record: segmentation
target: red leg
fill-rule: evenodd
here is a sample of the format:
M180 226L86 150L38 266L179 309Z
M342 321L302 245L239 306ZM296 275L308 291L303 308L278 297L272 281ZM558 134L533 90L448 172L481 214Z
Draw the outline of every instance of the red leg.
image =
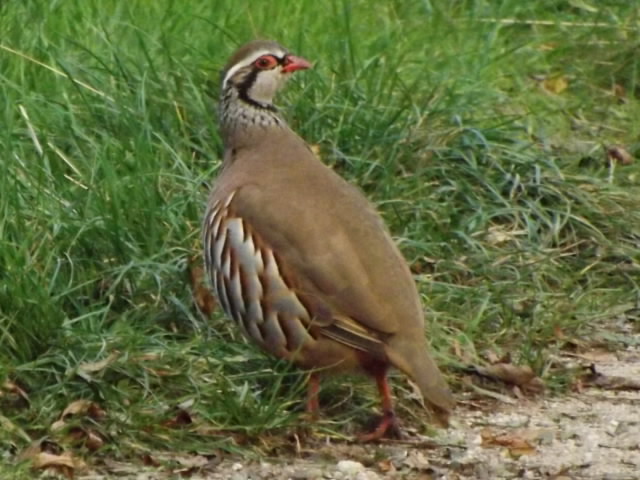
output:
M317 420L319 416L319 402L318 397L320 386L320 376L316 373L311 373L309 377L308 384L308 388L307 403L306 410L313 421Z
M379 392L382 400L383 416L380 422L373 432L359 436L358 440L362 442L367 442L379 440L381 438L388 432L393 433L397 435L399 431L396 422L395 413L393 409L393 403L390 389L385 372L384 371L380 373L376 373L375 377Z

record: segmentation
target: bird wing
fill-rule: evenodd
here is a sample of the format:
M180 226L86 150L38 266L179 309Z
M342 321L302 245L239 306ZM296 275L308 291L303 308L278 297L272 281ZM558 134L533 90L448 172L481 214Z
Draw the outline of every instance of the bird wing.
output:
M235 215L242 218L261 241L276 253L282 271L306 305L310 306L313 325L321 328L324 335L356 348L372 352L379 350L385 337L397 332L400 320L408 316L421 323L421 309L410 272L377 213L360 192L315 159L315 171L306 171L306 175L314 180L305 186L295 185L295 172L289 172L289 178L294 180L286 190L270 187L274 182L246 183L238 188L229 207Z

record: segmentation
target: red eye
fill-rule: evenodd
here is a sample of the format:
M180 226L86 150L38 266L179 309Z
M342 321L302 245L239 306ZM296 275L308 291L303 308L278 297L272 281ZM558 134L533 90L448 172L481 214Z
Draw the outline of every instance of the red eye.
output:
M274 67L277 63L277 61L273 56L269 55L265 55L258 58L254 63L255 66L260 69L269 69Z

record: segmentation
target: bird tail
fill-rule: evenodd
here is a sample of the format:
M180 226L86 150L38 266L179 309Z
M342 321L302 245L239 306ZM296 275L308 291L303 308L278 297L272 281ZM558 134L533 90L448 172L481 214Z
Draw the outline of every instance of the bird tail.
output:
M410 377L417 385L422 394L426 407L440 426L448 428L451 413L455 406L455 400L441 372L433 359L426 350L421 342L407 342L400 348L389 348L386 352L391 363Z

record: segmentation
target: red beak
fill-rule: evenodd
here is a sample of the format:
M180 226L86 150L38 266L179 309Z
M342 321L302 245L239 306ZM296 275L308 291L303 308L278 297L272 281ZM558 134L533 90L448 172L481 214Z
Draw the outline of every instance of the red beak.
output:
M302 70L311 68L312 66L310 62L303 58L292 55L287 55L284 62L284 66L281 71L285 73L290 73L298 70Z

